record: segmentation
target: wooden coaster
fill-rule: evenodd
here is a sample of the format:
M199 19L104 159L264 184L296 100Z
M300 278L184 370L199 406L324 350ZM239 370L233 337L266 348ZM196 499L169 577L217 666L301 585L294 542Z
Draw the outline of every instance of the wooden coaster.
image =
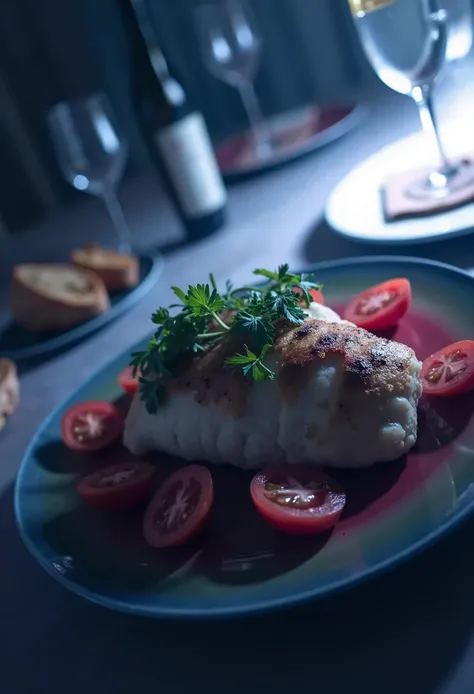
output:
M411 197L406 192L413 183L428 177L433 169L426 168L395 174L387 178L381 189L382 202L384 215L386 223L413 218L431 216L455 209L464 205L474 202L474 181L472 163L468 158L459 162L466 167L459 177L460 189L456 190L449 194L432 199ZM466 183L463 187L463 176Z

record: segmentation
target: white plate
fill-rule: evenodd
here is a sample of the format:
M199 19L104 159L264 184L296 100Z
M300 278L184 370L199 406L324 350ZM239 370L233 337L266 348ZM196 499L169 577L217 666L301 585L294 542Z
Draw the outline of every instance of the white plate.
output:
M452 211L426 217L387 223L384 219L380 191L381 184L388 174L395 173L428 165L436 165L433 148L428 140L419 132L384 148L353 169L338 185L331 194L326 205L326 220L333 229L341 234L364 242L381 243L419 243L439 240L447 237L469 233L474 228L474 203L469 204ZM474 129L467 130L465 123L451 123L443 134L446 149L451 157L464 156L469 153L474 153Z

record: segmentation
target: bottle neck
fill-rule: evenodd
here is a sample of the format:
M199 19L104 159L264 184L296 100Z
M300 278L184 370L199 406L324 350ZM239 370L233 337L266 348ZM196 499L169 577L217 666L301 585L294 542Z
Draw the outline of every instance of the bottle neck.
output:
M151 63L156 74L158 77L165 79L169 76L169 69L165 58L157 43L149 12L144 0L130 0L131 5L142 38L145 44Z
M154 73L163 91L168 99L174 106L179 108L186 103L186 95L181 85L170 72L166 59L158 45L148 9L144 0L130 0L140 34L141 34L150 63Z

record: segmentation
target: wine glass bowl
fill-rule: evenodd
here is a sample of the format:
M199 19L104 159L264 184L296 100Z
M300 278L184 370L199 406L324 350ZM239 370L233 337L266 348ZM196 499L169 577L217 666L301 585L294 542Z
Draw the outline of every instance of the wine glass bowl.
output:
M437 79L448 62L468 53L472 44L472 30L467 29L472 23L470 0L422 0L349 0L356 29L366 56L380 79L393 90L412 97L418 107L423 130L437 150L439 161L439 167L422 180L411 183L405 192L406 197L435 200L471 186L474 182L474 164L469 161L451 162L445 151L438 130L433 100L433 88Z
M272 154L272 138L261 109L253 84L260 65L262 42L255 18L246 0L225 0L220 4L208 4L198 6L195 11L195 24L203 62L210 73L216 78L238 90L250 124L254 142L255 154L260 158L266 158Z
M117 187L123 175L128 153L126 141L122 137L114 120L111 107L105 95L99 93L90 95L84 98L55 104L47 114L47 121L59 167L66 181L76 189L101 198L106 205L113 222L121 250L130 250L130 232L117 198Z
M254 20L249 11L245 13L240 2L228 4L232 11L226 11L223 6L205 5L198 7L196 11L196 24L201 44L201 49L204 62L208 70L217 78L234 87L238 88L242 82L254 80L259 67L261 48L261 40Z
M447 42L447 20L446 12L442 10L428 14L423 11L423 3L418 0L409 0L412 4L410 15L410 29L406 32L406 15L398 10L397 2L405 3L405 0L397 0L393 5L389 5L383 10L374 11L370 13L359 14L356 25L364 51L378 76L388 87L401 94L410 95L415 86L430 83L438 76L445 63Z

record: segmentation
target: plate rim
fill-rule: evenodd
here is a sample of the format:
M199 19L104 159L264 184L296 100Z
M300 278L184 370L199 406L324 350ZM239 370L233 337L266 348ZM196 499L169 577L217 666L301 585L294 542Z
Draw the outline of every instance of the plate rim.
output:
M367 103L356 101L349 102L338 102L331 105L327 104L307 104L306 107L317 108L345 107L352 109L345 116L322 132L313 136L304 144L297 148L287 156L283 155L258 166L247 167L238 169L221 168L220 170L225 182L231 183L250 178L267 173L296 161L329 145L335 141L349 134L370 112L370 107ZM222 142L216 148L217 153L222 146L240 133L236 133ZM275 114L276 117L283 114Z
M136 606L118 599L113 599L96 592L68 578L56 570L29 536L24 525L22 510L21 491L28 464L42 435L51 423L77 394L80 389L85 388L103 372L104 366L94 371L92 375L49 413L37 428L22 457L14 488L14 511L16 524L23 543L37 563L60 584L75 594L95 604L123 613L159 619L181 619L215 621L222 619L256 616L278 611L296 608L307 603L313 603L356 587L389 571L428 550L464 523L474 511L474 497L465 503L462 509L455 514L449 514L439 527L402 550L353 577L349 576L334 582L330 586L304 590L290 596L261 600L256 604L211 608L193 608ZM390 256L381 255L368 257L364 256L320 262L311 266L311 272L362 265L372 265L386 263L404 263L408 265L421 265L446 272L474 286L474 277L464 270L449 264L428 259L399 255ZM131 352L127 348L108 363L110 365L123 359Z
M324 209L324 218L326 222L336 233L345 238L357 241L364 245L373 244L380 246L387 245L399 246L403 244L413 246L425 243L433 243L455 237L468 235L474 232L474 223L467 226L459 226L454 229L450 229L435 235L422 236L418 233L414 235L409 235L401 231L400 236L386 239L380 236L372 237L362 235L358 232L336 223L333 216L330 212L330 208L333 204L340 189L345 181L358 169L368 162L384 152L389 150L404 142L420 135L420 131L416 131L405 136L388 143L353 166L338 182L331 191L327 198ZM398 223L408 224L412 222L427 220L431 216L424 216L418 217L413 217L393 222L384 226L396 228ZM474 202L469 202L452 209L432 216L444 215L448 217L456 213L463 208L474 207Z
M24 347L18 349L2 350L2 355L17 361L24 361L30 359L38 359L75 344L77 340L85 339L107 326L129 310L138 301L150 291L161 276L164 266L164 257L159 254L154 255L143 253L139 255L139 260L148 260L151 264L148 272L141 282L127 293L121 301L114 305L106 312L55 336L36 345Z

